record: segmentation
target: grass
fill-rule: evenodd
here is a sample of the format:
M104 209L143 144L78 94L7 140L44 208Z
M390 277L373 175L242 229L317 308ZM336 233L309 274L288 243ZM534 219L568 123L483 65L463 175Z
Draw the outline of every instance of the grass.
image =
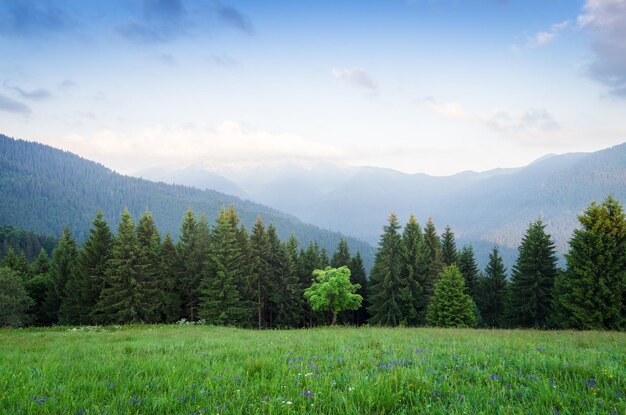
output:
M201 326L127 326L118 327L69 329L65 328L0 330L0 414L11 414L317 414L626 414L626 333L364 328L329 328L283 331L257 331Z

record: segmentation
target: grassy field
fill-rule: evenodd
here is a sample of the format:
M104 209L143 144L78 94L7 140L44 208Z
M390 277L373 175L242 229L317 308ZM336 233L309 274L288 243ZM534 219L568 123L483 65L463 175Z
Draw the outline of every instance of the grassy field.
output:
M130 326L126 327L0 330L0 414L304 414L626 414L626 333L621 333L355 328L330 328L284 331L256 331L200 326Z

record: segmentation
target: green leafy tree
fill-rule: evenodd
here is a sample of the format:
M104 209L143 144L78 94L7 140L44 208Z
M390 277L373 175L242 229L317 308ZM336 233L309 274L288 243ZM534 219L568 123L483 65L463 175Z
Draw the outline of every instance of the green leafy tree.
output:
M466 292L463 277L455 264L445 268L437 282L434 293L428 306L426 318L429 324L440 327L475 327L476 321L475 306L472 299Z
M76 282L77 266L77 246L69 227L65 227L57 245L53 252L49 273L50 277L50 285L47 290L46 299L43 307L47 323L56 323L62 320L68 320L73 319L73 315L67 306L63 313L59 312L63 301L69 305L73 304L73 298L75 293L70 292L68 297L65 290L67 282L71 280Z
M393 213L389 216L388 223L383 229L371 276L371 280L369 296L370 305L368 310L372 317L368 320L371 324L397 326L403 321L401 291L402 287L403 259L406 255L405 246L399 233L400 226L396 215Z
M34 303L28 294L24 286L24 282L22 277L19 273L12 269L7 267L0 267L0 327L19 327L27 324L31 321L31 317L28 312Z
M626 327L624 306L626 285L626 221L622 207L613 196L609 196L602 204L592 203L583 214L578 217L581 227L575 230L570 243L570 249L567 255L567 270L557 278L556 290L559 325L566 328L587 329L607 329L622 330Z
M303 248L300 252L297 270L298 279L303 290L309 287L311 283L312 274L315 269L323 269L327 267L323 265L323 258L321 258L319 247L315 241L311 241L305 251ZM308 327L312 327L319 323L324 323L324 317L322 313L316 312L311 307L308 302L304 302L301 311L301 324Z
M504 322L504 313L508 287L506 277L506 270L501 256L497 247L495 246L489 256L489 261L484 274L479 283L478 308L479 308L483 324L488 327L502 327Z
M545 226L540 219L531 223L522 240L517 261L512 271L507 308L507 322L514 327L545 327L552 317L553 292L556 277L558 273L555 246L550 237L545 231Z
M305 290L304 295L314 310L327 310L332 314L331 325L336 324L338 312L345 310L355 310L359 308L363 299L360 295L355 293L360 287L350 282L350 270L344 266L337 269L328 267L324 270L316 270L313 272L314 278L313 284Z
M457 263L459 270L463 276L465 281L465 287L467 292L475 302L477 297L477 286L479 274L479 269L475 257L472 245L464 245L458 256L458 261Z
M403 253L400 295L400 306L402 313L402 323L409 326L416 326L424 323L424 316L426 308L426 298L424 290L428 276L428 253L421 229L414 216L415 215L411 215L404 229L402 237L402 242L404 246Z
M441 245L442 261L445 266L449 266L457 262L457 252L455 240L455 236L451 229L451 227L447 224L441 238Z

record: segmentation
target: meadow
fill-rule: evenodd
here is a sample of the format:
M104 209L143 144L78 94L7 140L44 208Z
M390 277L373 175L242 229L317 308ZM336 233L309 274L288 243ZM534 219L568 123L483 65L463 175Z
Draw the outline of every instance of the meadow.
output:
M384 328L323 328L306 330L258 331L196 325L136 326L22 329L0 329L0 414L15 414L372 414L626 414L626 334L614 332L552 332L525 330L487 330Z

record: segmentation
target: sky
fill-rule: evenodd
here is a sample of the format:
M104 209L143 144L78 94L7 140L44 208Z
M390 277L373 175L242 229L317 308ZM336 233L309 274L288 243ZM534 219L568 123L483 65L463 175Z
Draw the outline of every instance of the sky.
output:
M597 150L626 142L626 0L325 0L239 1L215 0L0 0L0 133L69 150L126 174L156 166L213 165L304 159L386 167L406 172L439 175L525 165L546 154Z

